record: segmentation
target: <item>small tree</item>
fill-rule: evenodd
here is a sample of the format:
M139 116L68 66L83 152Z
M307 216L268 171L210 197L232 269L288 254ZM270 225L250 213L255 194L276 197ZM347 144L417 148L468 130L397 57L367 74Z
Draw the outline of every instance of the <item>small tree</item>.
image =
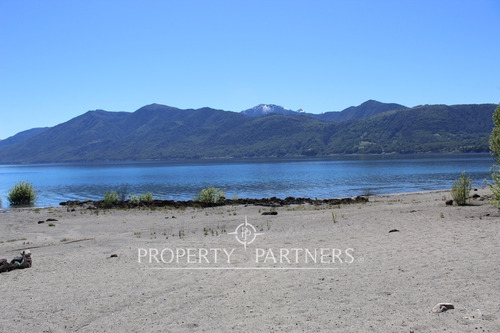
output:
M8 199L11 205L29 205L34 203L37 199L37 191L34 189L32 183L22 181L14 185L14 187L10 188L7 199Z
M499 208L500 208L500 106L498 106L495 111L493 115L493 122L495 126L492 131L489 142L490 148L491 153L496 163L492 168L493 171L492 174L493 183L489 184L491 189L493 193L493 197L492 204Z
M456 181L452 185L451 194L457 205L461 206L465 205L469 202L470 192L472 188L472 182L470 178L471 177L467 177L465 171L463 171L461 177Z
M492 174L493 183L489 184L491 190L493 194L493 199L491 203L500 209L500 171L498 171L498 166L497 168Z
M489 144L491 152L492 155L495 160L497 168L499 165L500 167L500 106L498 106L495 111L492 118L493 118L494 127L490 136Z

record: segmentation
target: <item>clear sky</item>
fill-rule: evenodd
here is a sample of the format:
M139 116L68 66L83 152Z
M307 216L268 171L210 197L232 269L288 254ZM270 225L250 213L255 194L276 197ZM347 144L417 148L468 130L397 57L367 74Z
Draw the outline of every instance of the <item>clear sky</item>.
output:
M4 139L20 131L34 127L53 126L90 110L133 111L147 104L158 103L183 108L211 107L231 111L241 111L262 103L277 104L295 110L300 108L313 113L339 110L372 99L411 106L429 104L500 103L500 0L392 0L324 0L229 0L225 1L213 0L136 0L34 1L0 0L0 139Z

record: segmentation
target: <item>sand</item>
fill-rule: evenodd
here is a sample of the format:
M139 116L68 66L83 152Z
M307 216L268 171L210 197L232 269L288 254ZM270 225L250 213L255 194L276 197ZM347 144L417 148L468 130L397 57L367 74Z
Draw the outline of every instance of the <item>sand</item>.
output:
M272 209L278 215L262 215L269 207L247 206L230 206L202 209L90 210L80 206L68 211L66 207L9 209L0 214L0 258L11 259L23 249L31 249L34 267L0 274L0 332L194 332L198 331L281 332L500 332L500 211L482 198L490 192L484 187L476 192L481 196L466 207L446 206L444 199L450 199L449 192L441 191L372 196L369 203L335 206L299 205ZM257 230L245 240L241 233L232 234L244 222L245 218ZM455 309L433 314L432 309L439 302L452 303ZM308 251L313 257L304 255Z

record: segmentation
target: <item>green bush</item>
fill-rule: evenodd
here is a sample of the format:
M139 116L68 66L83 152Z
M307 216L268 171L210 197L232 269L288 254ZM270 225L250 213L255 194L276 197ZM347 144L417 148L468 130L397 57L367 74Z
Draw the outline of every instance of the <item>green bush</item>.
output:
M104 198L103 203L105 207L110 207L119 202L119 194L115 191L107 191Z
M139 197L139 201L142 202L152 202L154 199L154 197L152 193L150 192L146 192L148 193L141 194Z
M496 163L493 167L493 171L492 175L493 183L489 184L491 190L493 194L492 204L500 209L500 106L498 106L495 111L493 115L493 122L495 126L492 131L489 142L490 148L491 153Z
M469 201L470 193L472 186L472 182L470 178L471 177L467 177L465 171L463 171L461 177L456 181L452 185L451 194L457 205L461 206L466 205Z
M147 203L151 203L154 199L153 193L151 192L146 192L148 193L140 194L139 196L132 194L129 195L129 200L131 203L138 204L141 202Z
M13 187L11 189L10 187L7 199L8 199L11 205L26 205L33 204L37 199L37 192L38 191L34 190L32 183L22 181L18 183Z
M137 195L131 194L129 194L129 201L134 204L138 204L140 201Z
M489 183L490 188L493 194L493 198L491 202L492 204L493 205L500 209L500 170L494 170L492 174L493 183Z
M212 186L209 187L201 190L201 191L198 195L197 200L203 203L211 204L220 203L224 201L225 199L225 191L222 189L216 188Z

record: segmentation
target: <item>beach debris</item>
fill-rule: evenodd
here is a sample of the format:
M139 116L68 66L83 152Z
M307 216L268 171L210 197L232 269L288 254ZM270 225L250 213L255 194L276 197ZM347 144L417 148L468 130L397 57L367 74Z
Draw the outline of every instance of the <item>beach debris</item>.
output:
M453 205L453 200L449 199L451 200L448 200L445 202L447 206L449 206Z
M397 229L391 229L389 232L389 233L398 232L400 231Z
M432 312L435 313L439 313L444 312L451 309L454 309L454 305L450 303L438 303L432 308Z
M25 250L21 252L21 256L16 257L9 262L5 259L0 259L0 273L5 272L11 271L17 269L22 269L29 268L32 266L32 262L31 253L29 250Z
M111 253L110 258L115 258L119 256L116 254L112 254Z
M278 215L278 212L274 211L269 211L271 212L264 212L260 215Z
M45 223L45 221L41 220L36 223L41 224Z
M54 222L59 220L53 218L49 218L45 221L50 222Z

